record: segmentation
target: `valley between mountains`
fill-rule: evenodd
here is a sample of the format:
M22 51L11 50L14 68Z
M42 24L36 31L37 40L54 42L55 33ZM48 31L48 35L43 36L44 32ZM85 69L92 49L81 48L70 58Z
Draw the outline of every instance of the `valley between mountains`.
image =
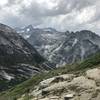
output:
M85 30L73 32L68 31L64 32L60 32L52 28L35 28L31 25L21 28L18 27L14 29L6 25L2 24L0 24L0 100L100 100L100 36L93 32L89 30Z

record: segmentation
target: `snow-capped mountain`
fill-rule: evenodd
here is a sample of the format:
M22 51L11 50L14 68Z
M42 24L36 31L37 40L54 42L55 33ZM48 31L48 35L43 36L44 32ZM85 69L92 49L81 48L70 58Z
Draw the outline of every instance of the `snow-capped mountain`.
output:
M65 42L66 34L69 32L63 33L65 32L59 32L54 29L50 28L38 29L40 28L33 28L34 30L28 33L28 35L29 35L31 36L27 38L28 42L32 44L43 56L47 59L50 54L50 52L51 52L59 46L59 44L61 44L64 40ZM22 32L18 30L15 30L22 35L25 39L25 36L23 34L23 32ZM23 31L25 32L26 29L27 31L27 26ZM25 34L27 35L27 33L24 33ZM29 30L29 27L28 28Z
M29 26L20 28L16 27L15 29L17 32L18 33L24 37L26 39L30 37L32 32L34 31L34 29L32 25L27 25Z
M81 31L77 32L68 32L70 31L63 32L59 32L54 29L50 28L38 29L40 28L32 28L34 29L30 32L32 33L28 32L29 36L30 35L27 39L29 43L33 45L40 53L41 54L49 61L53 63L57 66L63 65L67 63L67 64L82 60L95 53L99 51L100 49L100 37L94 33L90 31L86 30ZM27 30L27 27L23 28L26 30ZM21 32L19 33L23 36L23 32L22 34ZM24 33L24 34L28 34L26 33Z

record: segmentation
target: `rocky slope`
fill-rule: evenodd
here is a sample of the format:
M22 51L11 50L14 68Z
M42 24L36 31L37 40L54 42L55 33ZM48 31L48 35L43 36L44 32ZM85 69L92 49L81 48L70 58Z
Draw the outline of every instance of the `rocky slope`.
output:
M0 99L5 100L100 100L100 53L97 53L97 54L80 63L71 65L67 65L64 67L59 68L46 73L39 74L21 84L11 89L0 94Z
M64 32L59 32L51 28L40 29L36 28L32 28L32 26L27 26L29 27L24 27L24 28L20 30L16 29L21 35L27 37L28 42L34 46L46 59L51 62L57 67L58 66L64 65L70 63L74 63L74 62L82 60L99 51L100 51L100 37L94 33L90 31L85 30L77 32L68 32L70 31Z
M95 68L93 69L92 69L85 71L84 75L69 74L65 74L54 77L40 82L40 84L36 87L37 88L28 95L34 96L33 97L33 98L29 100L100 100L100 68ZM23 99L18 99L21 100Z
M75 32L77 33L72 33L68 35L67 36L64 42L59 45L59 47L54 50L53 51L49 57L49 60L59 66L59 65L63 65L67 63L67 64L72 63L74 63L81 60L81 61L85 59L91 55L95 54L96 52L100 51L100 37L94 33L90 31L84 30L85 31Z
M32 28L32 27L30 24L29 26L22 29L16 29L19 34L20 32L20 36L21 35L28 40L28 42L34 46L35 46L36 50L37 49L47 60L53 50L57 48L64 40L66 38L66 34L63 32L59 32L51 28L46 28L42 29L36 28ZM27 31L28 30L30 31Z
M1 24L0 25L0 89L5 88L6 88L7 84L8 83L12 85L13 83L16 84L18 80L19 81L22 81L29 77L30 77L34 74L39 73L42 71L48 70L50 68L46 66L44 62L46 60L36 51L37 50L33 47L24 39L11 28L8 26ZM44 63L44 67L43 65Z
M64 71L64 73L61 72L61 68L60 71L59 73L58 71L58 75L44 80L39 83L39 84L34 87L33 91L29 92L28 96L31 97L30 100L100 100L100 57L99 59L100 55L98 53L97 55L90 58L86 60L80 64L72 71L72 69L71 69L69 74L67 71ZM22 98L26 98L25 95L21 95L23 96L19 99L17 100L22 100ZM68 69L67 67L66 69ZM63 70L65 70L64 68ZM82 70L79 70L80 69Z

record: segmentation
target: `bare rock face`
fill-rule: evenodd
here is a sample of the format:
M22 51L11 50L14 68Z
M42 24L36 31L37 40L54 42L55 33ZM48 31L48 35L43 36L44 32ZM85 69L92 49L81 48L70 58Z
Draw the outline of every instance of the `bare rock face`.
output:
M29 94L32 95L34 97L39 99L40 100L99 100L100 98L100 86L98 85L96 80L100 80L98 76L99 74L99 70L100 70L99 68L96 68L88 70L83 74L83 76L78 75L78 76L74 74L66 74L58 76L48 79L41 82L40 83L37 87L36 90L35 90L31 93ZM59 76L59 81L54 81L58 79ZM40 87L45 85L45 87L41 88ZM95 75L94 73L96 73L96 77ZM34 98L31 100L35 100ZM63 79L63 80L61 79L62 77ZM93 76L92 74L93 72ZM69 80L70 78L70 82Z
M100 82L100 69L96 68L94 69L89 70L86 72L86 76L91 79L95 80L96 82Z
M24 37L24 38L28 40L28 42L34 46L39 52L41 54L47 59L51 62L57 67L61 66L67 63L74 63L74 62L82 60L90 56L91 55L95 54L96 52L100 51L100 37L94 33L90 31L86 30L79 31L75 32L68 32L70 31L63 32L59 32L53 29L49 28L45 29L33 28L32 27L30 24L28 27L24 27L23 29L16 29L18 33Z
M65 74L63 75L58 76L51 78L50 78L41 82L40 83L39 87L41 88L45 88L55 83L58 83L64 81L70 81L74 78L72 77L76 77L72 74Z
M25 63L29 62L32 63L30 62L37 63L43 61L43 59L35 49L36 48L34 48L25 40L15 32L12 31L14 30L10 31L4 30L0 30L0 60L1 58L0 63L3 63L3 59L5 63L10 63L10 59L14 64L14 62L18 63L16 62L20 63L20 62L22 63L27 62ZM14 58L16 59L11 59ZM7 61L9 62L6 62Z
M8 26L1 24L0 25L0 80L3 81L7 81L12 82L9 84L18 83L17 80L22 81L29 77L30 77L34 74L39 73L42 71L47 70L50 68L45 65L47 64L44 64L45 59L38 53L36 49L32 46L24 39L18 34L17 34L15 30L14 30ZM5 88L6 88L7 84L2 84L1 86L0 84L0 89Z

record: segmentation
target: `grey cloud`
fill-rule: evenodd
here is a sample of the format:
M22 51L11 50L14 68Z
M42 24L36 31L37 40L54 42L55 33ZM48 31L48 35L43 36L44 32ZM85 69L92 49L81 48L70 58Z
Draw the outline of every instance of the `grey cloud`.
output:
M42 6L38 3L35 1L33 1L29 7L22 7L21 11L19 12L25 14L29 16L30 15L34 17L39 17L44 16L42 17L46 16L50 16L63 15L64 13L64 15L68 13L71 13L72 10L81 10L81 9L86 7L89 6L93 5L95 3L90 1L95 1L93 0L80 0L82 1L78 0L55 0L56 3L57 1L57 6L56 6L51 9L45 8L42 4Z
M20 6L20 9L18 9L18 13L16 16L16 11L13 13L9 14L5 14L4 18L3 18L2 22L9 24L13 26L24 26L28 24L33 24L34 26L43 27L53 27L57 29L65 30L69 29L72 30L83 29L88 27L90 30L92 25L89 24L93 24L99 20L100 20L100 10L99 12L100 2L97 0L50 0L50 2L52 2L56 4L56 5L51 8L50 8L44 4L36 2L38 1L36 0L32 0L30 6L23 4L23 0L8 0L8 3L2 8L6 7L14 9L11 7L15 5ZM88 7L92 7L90 6L95 6L96 10L95 14L90 20L85 22L81 24L79 22L76 18L82 11ZM96 30L98 28L92 27L92 29ZM0 8L0 13L3 12ZM97 24L99 24L98 22Z
M7 4L4 6L10 6L18 4L19 4L24 0L8 0Z

